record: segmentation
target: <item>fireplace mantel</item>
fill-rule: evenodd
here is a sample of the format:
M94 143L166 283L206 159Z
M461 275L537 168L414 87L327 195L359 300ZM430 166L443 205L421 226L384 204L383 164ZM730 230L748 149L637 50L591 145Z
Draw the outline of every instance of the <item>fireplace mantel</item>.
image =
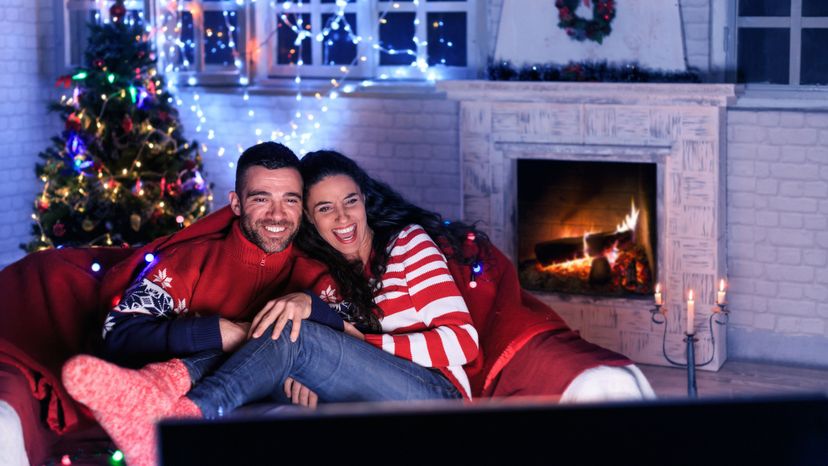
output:
M695 328L699 341L697 361L713 360L705 369L717 370L726 359L726 331L716 324L712 335L706 321L714 307L717 280L726 276L725 198L726 192L726 107L734 103L741 87L727 84L660 84L443 81L437 87L460 104L460 142L464 221L478 221L497 246L514 259L516 246L516 208L517 160L526 159L635 162L657 164L658 281L665 287L667 319L667 350L673 359L682 359L686 290L695 289L697 316ZM667 365L662 352L662 327L651 323L648 300L599 298L547 293L536 293L587 339L624 354L638 362ZM716 341L716 352L711 352L713 337Z
M438 81L437 88L447 93L450 99L463 101L510 102L548 102L617 105L685 105L726 106L735 103L737 95L742 94L743 86L728 84L682 84L660 83L590 83L554 82L520 82L469 80Z

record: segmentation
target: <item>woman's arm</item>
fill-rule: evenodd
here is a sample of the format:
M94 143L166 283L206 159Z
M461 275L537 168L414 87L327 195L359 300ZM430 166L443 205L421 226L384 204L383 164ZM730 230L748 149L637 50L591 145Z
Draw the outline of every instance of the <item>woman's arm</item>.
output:
M421 227L410 227L402 232L392 249L388 267L384 276L382 293L376 300L386 313L383 319L383 328L390 333L378 335L366 334L366 341L397 355L427 367L442 367L462 365L472 361L478 355L478 335L464 301L449 271L445 258L431 239ZM407 293L414 308L399 308L401 293Z

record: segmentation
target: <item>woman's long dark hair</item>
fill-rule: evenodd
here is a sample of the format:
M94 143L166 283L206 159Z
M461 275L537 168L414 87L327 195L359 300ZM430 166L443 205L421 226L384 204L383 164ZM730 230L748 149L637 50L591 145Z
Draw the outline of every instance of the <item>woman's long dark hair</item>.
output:
M363 274L365 266L359 260L349 261L321 237L314 226L304 219L295 240L298 247L311 257L327 265L334 280L339 284L341 297L354 305L354 322L377 332L381 331L378 316L382 313L372 300L381 287L381 278L387 266L389 255L388 247L404 228L412 224L419 224L440 247L448 259L471 265L479 258L466 255L463 245L469 241L473 241L480 246L488 243L486 236L472 225L446 221L439 214L421 208L407 201L386 184L372 178L351 159L335 151L317 151L305 155L300 162L300 169L304 183L304 195L307 200L310 188L327 177L344 174L354 180L364 196L368 225L373 232L370 271L374 280L372 285Z

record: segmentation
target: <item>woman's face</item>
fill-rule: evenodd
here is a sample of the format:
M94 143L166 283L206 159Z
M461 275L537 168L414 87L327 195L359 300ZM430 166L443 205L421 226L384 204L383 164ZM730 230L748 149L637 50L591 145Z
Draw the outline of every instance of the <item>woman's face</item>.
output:
M307 216L324 240L350 260L360 259L364 264L368 262L371 250L372 234L368 226L364 197L358 186L352 178L346 175L332 175L321 180L310 188L305 203Z

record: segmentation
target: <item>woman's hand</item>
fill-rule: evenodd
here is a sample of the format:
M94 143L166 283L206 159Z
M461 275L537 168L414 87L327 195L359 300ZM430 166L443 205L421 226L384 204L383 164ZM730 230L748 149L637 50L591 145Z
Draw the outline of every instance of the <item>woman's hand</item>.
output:
M344 324L344 330L343 330L346 334L364 341L365 339L364 334L358 330L355 326L350 323L346 321Z
M308 407L312 409L316 408L318 401L318 395L300 383L289 377L285 380L284 389L285 395L290 399L293 404Z
M308 318L311 312L311 297L307 294L303 292L297 292L269 301L254 318L250 330L250 334L253 338L257 338L261 336L271 324L275 324L271 337L273 340L277 340L288 320L293 321L290 337L291 342L295 342L298 338L300 331L302 320Z

